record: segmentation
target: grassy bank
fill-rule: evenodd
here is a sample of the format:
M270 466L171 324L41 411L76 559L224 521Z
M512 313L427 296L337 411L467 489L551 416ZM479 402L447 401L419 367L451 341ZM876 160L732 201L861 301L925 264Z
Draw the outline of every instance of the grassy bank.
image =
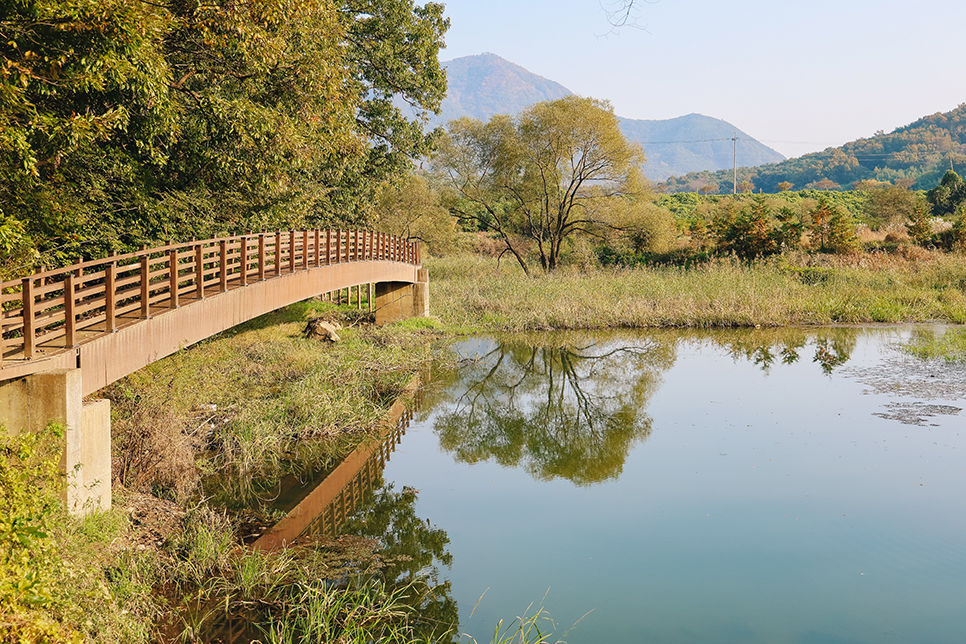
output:
M289 472L322 467L351 450L359 441L369 436L413 374L432 360L434 335L404 324L378 330L361 318L361 313L310 300L289 306L161 360L109 387L102 393L112 400L116 479L122 485L183 503L201 490L224 505L248 500L260 484L266 487ZM341 342L331 344L302 336L308 318L323 317L342 323Z
M535 330L589 328L654 327L781 326L812 324L892 323L918 321L966 322L966 256L913 249L908 254L842 255L785 255L749 264L722 258L688 269L673 267L622 269L563 270L529 279L513 263L480 256L462 256L429 260L432 311L445 325L465 329Z
M272 555L254 553L240 545L253 525L268 526L276 517L263 490L274 489L285 474L326 467L378 432L385 413L411 378L435 357L440 336L427 321L411 321L387 328L373 328L358 312L312 300L287 307L165 358L97 393L112 400L115 509L81 520L67 515L57 496L63 479L57 475L61 435L1 437L0 450L0 643L204 641L206 629L229 609L236 614L254 611L265 628L263 641L295 641L292 630L310 630L324 641L369 641L373 633L390 641L414 641L414 609L403 601L406 591L372 581L348 582L380 561L377 542L361 539ZM342 322L341 342L332 344L302 337L307 319L319 316Z

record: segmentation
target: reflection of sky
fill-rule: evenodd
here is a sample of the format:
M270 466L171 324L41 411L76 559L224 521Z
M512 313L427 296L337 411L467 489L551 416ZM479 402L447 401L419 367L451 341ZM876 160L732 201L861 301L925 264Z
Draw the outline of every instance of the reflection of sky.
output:
M811 360L809 343L796 365L774 365L767 374L745 360L736 360L707 342L680 344L674 366L667 370L646 411L653 419L653 435L630 454L619 480L579 489L566 480L535 482L522 469L503 469L491 463L463 466L438 450L431 419L410 429L386 471L387 479L420 489L417 512L449 533L454 563L448 573L464 620L486 590L472 620L462 626L482 642L500 618L510 619L547 594L544 605L563 629L593 609L566 638L568 642L960 642L966 629L966 555L961 545L966 537L966 437L966 413L929 419L936 427L911 426L872 415L896 399L872 392L837 368L829 378ZM895 339L892 331L860 336L847 368L880 365L879 349ZM966 399L946 402L966 408Z

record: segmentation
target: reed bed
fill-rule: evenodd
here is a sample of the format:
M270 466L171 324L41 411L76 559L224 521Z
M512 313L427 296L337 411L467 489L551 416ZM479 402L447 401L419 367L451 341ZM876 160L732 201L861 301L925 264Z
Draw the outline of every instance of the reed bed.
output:
M487 257L467 255L427 260L431 277L432 311L445 325L470 330L532 330L668 327L728 327L917 322L930 321L966 323L966 255L919 251L908 255L809 256L787 255L751 263L723 257L689 269L670 266L639 268L564 270L527 278L516 265Z

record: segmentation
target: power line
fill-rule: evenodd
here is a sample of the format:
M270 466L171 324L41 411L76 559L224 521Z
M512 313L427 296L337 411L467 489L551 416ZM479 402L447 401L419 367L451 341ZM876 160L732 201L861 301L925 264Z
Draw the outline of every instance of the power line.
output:
M650 142L637 141L642 145L657 145L666 144L689 143L709 142L732 141L734 137L730 137L726 138L721 138L697 140L662 141Z

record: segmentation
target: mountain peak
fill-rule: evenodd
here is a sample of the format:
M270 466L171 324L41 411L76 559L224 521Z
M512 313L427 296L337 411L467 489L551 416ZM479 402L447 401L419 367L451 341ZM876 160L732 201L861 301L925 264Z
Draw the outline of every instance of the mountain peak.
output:
M736 133L739 137L742 162L748 165L781 161L784 157L723 120L693 113L685 116L662 120L637 120L620 118L621 127L627 139L643 143L648 160L643 170L651 180L662 181L670 176L698 170L715 170L731 166L733 159L733 145L730 140ZM438 124L464 116L485 120L496 114L516 114L534 103L561 98L574 93L560 84L536 74L491 52L461 57L443 63L448 74L448 93L443 102L440 116L432 121Z
M449 85L447 96L443 102L439 121L444 122L463 116L487 120L495 114L505 113L514 114L535 103L548 100L553 100L572 94L570 90L555 82L532 73L522 67L490 52L462 57L443 63L447 70Z

